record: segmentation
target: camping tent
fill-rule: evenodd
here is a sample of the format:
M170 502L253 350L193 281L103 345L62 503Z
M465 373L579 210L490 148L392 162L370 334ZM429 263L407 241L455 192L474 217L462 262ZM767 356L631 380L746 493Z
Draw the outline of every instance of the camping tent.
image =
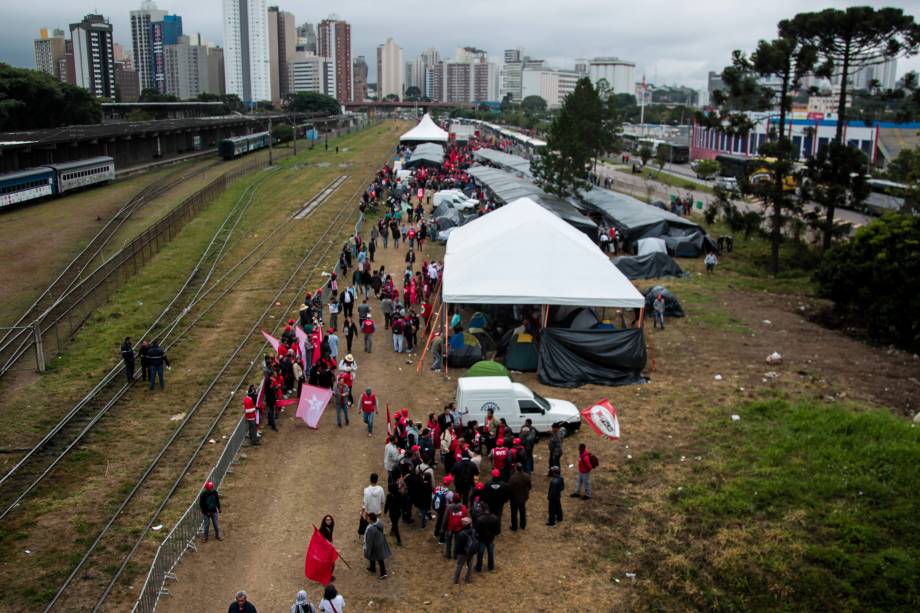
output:
M639 308L644 307L644 299L638 291L610 262L595 244L583 234L528 198L522 198L454 230L450 235L445 256L443 298L445 303L581 305Z
M485 360L476 363L469 369L466 375L471 377L490 376L510 376L508 369L503 365L497 362L490 360Z
M650 312L653 307L653 303L658 295L662 293L665 303L665 315L675 317L684 317L685 315L682 306L677 298L671 291L660 285L656 285L648 290L645 295L646 299L646 307Z
M427 112L416 126L401 136L400 143L425 143L423 142L447 143L449 137L448 133L436 125Z
M640 256L658 252L667 254L667 244L665 239L651 237L649 238L640 239L637 243L637 255Z
M522 372L530 372L537 371L539 364L539 358L536 344L532 336L520 330L513 330L508 333L508 339L507 350L505 356L505 366L510 370Z
M629 279L646 279L666 277L676 277L683 276L684 272L676 262L665 253L656 252L640 256L624 256L613 258L613 265Z
M404 165L408 168L417 168L421 166L436 167L440 167L444 161L444 152L443 148L440 144L432 143L422 143L415 147L409 159Z

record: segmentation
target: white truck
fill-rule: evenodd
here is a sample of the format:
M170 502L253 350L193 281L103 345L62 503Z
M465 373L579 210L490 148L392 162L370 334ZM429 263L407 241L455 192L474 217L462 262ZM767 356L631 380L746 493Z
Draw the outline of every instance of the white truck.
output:
M464 377L458 379L456 405L465 423L474 420L481 424L485 423L487 413L490 408L496 418L504 418L509 427L514 431L519 431L526 419L531 419L533 424L540 433L548 433L554 423L562 423L568 433L580 428L581 418L579 410L571 402L555 399L546 399L522 384L513 382L508 377L496 376L494 377Z
M454 208L462 210L467 209L474 208L479 205L479 200L468 198L461 190L451 189L440 191L434 194L433 200L433 204L436 208L443 202L447 202Z

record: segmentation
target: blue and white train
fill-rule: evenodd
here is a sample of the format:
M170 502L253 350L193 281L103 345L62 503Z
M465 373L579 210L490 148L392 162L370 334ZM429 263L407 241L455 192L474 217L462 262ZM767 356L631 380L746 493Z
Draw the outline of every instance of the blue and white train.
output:
M96 157L75 161L51 164L0 175L0 208L24 202L34 201L51 196L55 196L86 187L114 180L115 176L114 160L110 157Z

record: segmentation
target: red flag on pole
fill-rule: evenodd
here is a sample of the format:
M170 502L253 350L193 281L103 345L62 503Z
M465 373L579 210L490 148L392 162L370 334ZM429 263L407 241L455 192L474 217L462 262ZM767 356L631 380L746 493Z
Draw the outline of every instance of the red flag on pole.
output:
M340 556L334 546L321 535L314 525L314 531L306 552L305 563L305 578L315 581L325 586L331 582L335 563Z
M262 330L261 332L266 341L270 344L277 354L280 344L280 340L274 337L266 331Z
M613 440L618 440L620 437L620 430L616 410L606 398L581 411L581 414L591 428L598 434Z

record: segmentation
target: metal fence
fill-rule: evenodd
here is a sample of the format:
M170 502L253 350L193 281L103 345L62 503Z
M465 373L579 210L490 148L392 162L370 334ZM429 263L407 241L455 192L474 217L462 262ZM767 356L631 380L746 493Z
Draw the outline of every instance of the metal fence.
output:
M132 611L143 613L150 613L154 611L160 596L170 593L165 585L167 579L177 580L173 570L188 549L195 549L195 538L203 528L203 517L196 498L191 504L159 546L145 582ZM241 418L228 440L224 450L207 479L213 481L218 488L230 471L247 433L245 419Z
M177 522L158 548L144 584L132 611L136 613L152 613L155 609L160 597L170 593L166 585L167 580L178 580L173 570L188 549L196 550L195 539L203 529L204 518L201 512L196 498ZM246 420L241 418L229 439L222 454L210 474L208 480L213 481L218 488L226 475L231 472L231 468L247 434ZM364 214L360 213L354 228L355 235L361 231L364 221ZM334 267L338 274L342 272L337 261ZM330 282L328 278L321 287L325 287Z

